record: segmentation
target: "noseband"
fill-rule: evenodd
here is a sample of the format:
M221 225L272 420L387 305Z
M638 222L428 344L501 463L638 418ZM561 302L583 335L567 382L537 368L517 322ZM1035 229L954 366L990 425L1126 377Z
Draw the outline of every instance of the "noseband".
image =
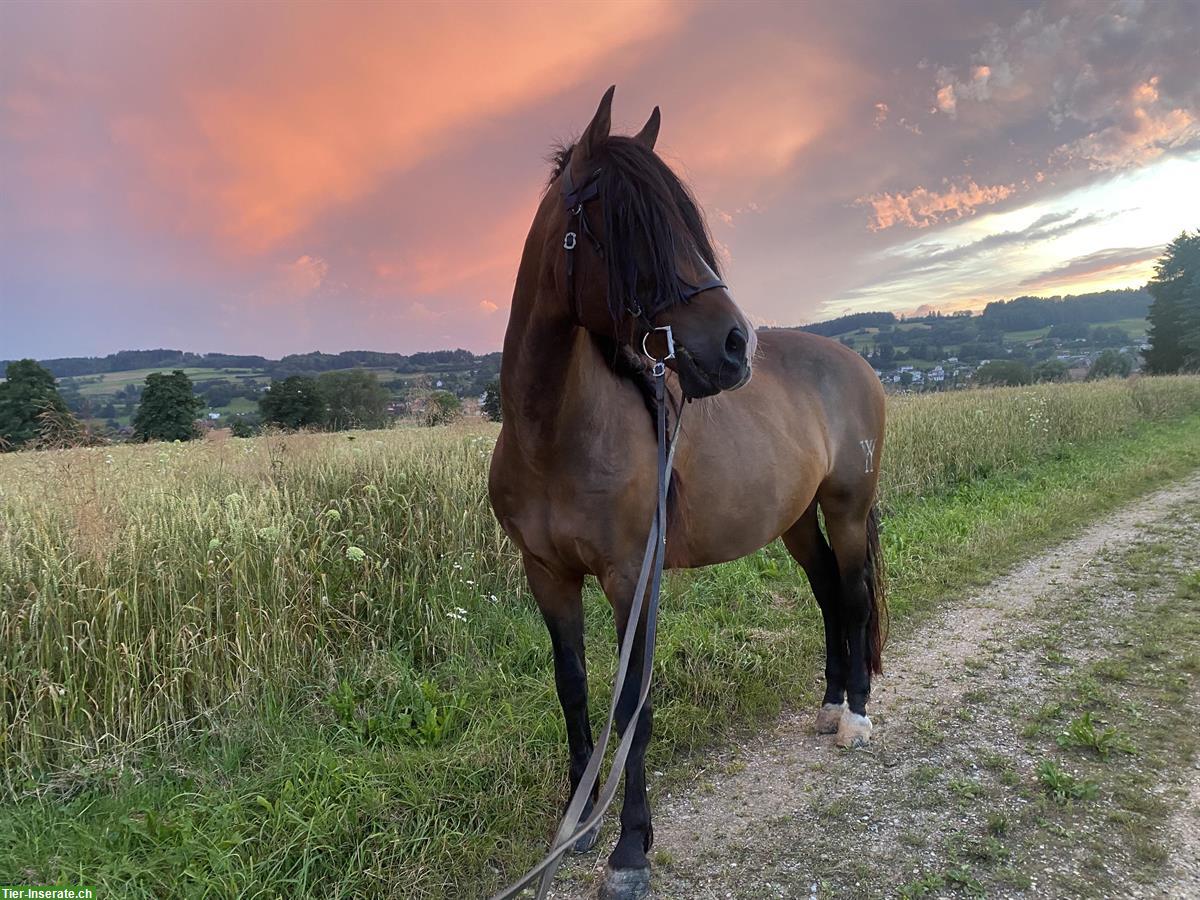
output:
M603 168L594 169L578 187L574 185L569 161L562 172L562 197L569 216L568 229L564 237L563 246L566 256L567 289L576 309L576 318L581 319L579 301L574 282L574 255L580 232L588 239L600 259L606 259L606 248L590 227L585 208L586 203L601 196L599 181ZM696 286L678 277L678 296L681 301L686 302L701 293L712 289L728 287L714 273L712 278ZM624 308L631 317L642 322L651 331L656 330L636 297L624 298Z

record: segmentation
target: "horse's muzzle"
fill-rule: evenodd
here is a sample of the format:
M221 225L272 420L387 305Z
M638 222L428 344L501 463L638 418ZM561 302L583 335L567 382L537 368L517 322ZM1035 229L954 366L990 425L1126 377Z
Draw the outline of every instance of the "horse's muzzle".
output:
M723 391L736 390L748 382L751 376L751 367L749 361L734 362L728 359L722 360L715 374L705 371L685 348L678 347L676 353L675 367L685 399L697 399L712 396Z

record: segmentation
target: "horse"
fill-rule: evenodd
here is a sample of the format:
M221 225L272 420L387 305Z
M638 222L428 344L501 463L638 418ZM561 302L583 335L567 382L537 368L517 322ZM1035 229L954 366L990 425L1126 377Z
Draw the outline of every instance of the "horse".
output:
M657 106L636 136L610 135L614 87L608 89L581 138L555 153L553 171L523 246L503 348L500 387L503 423L491 460L488 495L499 522L521 553L527 581L549 632L556 688L566 725L570 790L575 791L592 753L581 590L586 575L596 577L613 609L618 641L624 640L641 559L657 499L656 439L646 413L654 404L644 351L670 326L677 353L667 361L668 403L677 416L685 402L695 407L683 420L671 477L665 560L667 569L707 566L747 556L779 538L806 574L822 613L826 639L825 692L814 727L848 749L868 743L873 728L866 709L872 674L880 673L886 616L876 497L885 423L884 393L873 371L857 353L830 339L798 330L754 329L725 286L700 208L689 190L654 151L661 120ZM636 729L626 764L619 837L609 856L600 895L621 900L647 895L653 830L646 792L645 752L652 733L653 707L648 699L634 723L644 654L644 618L636 628L629 676L618 699L616 727ZM587 853L597 841L598 825L573 847Z

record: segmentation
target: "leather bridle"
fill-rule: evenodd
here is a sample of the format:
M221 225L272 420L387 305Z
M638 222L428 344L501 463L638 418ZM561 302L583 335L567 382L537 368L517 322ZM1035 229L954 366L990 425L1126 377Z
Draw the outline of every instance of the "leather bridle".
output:
M577 320L581 320L579 298L575 288L574 270L575 266L574 252L581 234L588 239L597 255L602 259L606 259L606 247L591 228L586 213L585 204L600 197L600 177L604 169L595 168L579 186L575 186L569 160L562 171L562 198L568 213L568 228L564 236L563 245L566 256L566 270L567 290L575 309ZM702 292L718 288L728 288L710 269L711 278L695 286L679 277L678 295L681 302L687 302ZM623 298L623 306L628 315L642 323L649 332L656 330L636 297Z

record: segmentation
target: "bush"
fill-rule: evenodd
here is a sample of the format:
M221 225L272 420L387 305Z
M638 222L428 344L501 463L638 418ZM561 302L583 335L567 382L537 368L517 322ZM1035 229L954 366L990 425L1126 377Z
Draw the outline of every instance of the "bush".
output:
M462 402L458 397L451 393L444 391L439 391L430 395L426 403L425 422L429 427L451 424L462 416Z
M1050 359L1039 363L1033 367L1032 372L1033 380L1038 383L1061 382L1069 380L1069 367L1064 361L1056 359Z
M1110 377L1127 377L1132 373L1133 361L1129 356L1112 349L1106 349L1095 360L1089 370L1087 376L1088 380Z
M1019 386L1031 384L1033 380L1032 372L1027 363L1007 360L994 360L980 367L976 373L976 377L979 384L987 386Z

